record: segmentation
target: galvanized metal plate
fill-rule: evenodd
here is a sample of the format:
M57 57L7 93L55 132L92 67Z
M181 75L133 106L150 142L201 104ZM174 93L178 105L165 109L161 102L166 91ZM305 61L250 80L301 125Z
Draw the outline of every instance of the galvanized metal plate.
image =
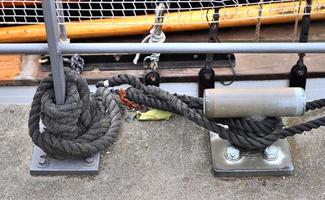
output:
M46 155L39 147L35 146L34 148L30 170L30 175L98 175L99 171L100 153L95 154L94 156L90 157L85 160L69 160L71 159L63 160L58 160L50 158L44 158Z
M291 156L290 149L289 145L286 139L279 140L273 144L275 146L279 148L278 157L276 160L271 161L265 160L262 152L248 153L250 152L242 152L240 160L234 161L230 161L225 158L225 153L228 146L230 145L228 141L221 139L215 132L210 132L210 137L212 157L212 162L214 175L218 177L225 176L285 176L292 175L294 171L294 167Z

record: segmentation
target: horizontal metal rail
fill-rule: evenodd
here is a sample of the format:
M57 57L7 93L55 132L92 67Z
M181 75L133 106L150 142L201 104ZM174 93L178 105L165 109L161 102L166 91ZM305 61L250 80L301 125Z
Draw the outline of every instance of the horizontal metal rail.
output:
M325 42L318 42L316 43L159 43L155 44L151 43L65 43L59 44L60 51L65 54L72 54L77 53L81 54L104 53L180 53L178 54L187 53L325 53ZM2 43L0 46L0 54L24 53L27 54L39 54L48 53L48 45L44 43L32 43L10 44Z

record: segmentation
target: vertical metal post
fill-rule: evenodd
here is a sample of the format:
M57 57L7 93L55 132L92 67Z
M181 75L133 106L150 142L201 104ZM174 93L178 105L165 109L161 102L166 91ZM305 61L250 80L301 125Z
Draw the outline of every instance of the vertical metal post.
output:
M65 91L66 89L65 84L65 80L63 62L61 51L59 47L60 37L59 32L59 28L57 20L57 16L55 2L54 0L42 0L43 13L45 24L47 37L48 47L51 63L51 68L53 76L53 80L55 95L55 99L57 104L64 104L65 100Z

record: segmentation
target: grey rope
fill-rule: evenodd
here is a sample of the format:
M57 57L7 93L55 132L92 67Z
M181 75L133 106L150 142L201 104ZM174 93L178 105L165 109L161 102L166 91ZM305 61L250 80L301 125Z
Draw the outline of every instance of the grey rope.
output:
M84 158L92 155L104 149L116 139L121 122L120 121L122 113L117 101L109 90L104 88L98 88L95 94L90 94L87 81L75 71L65 68L66 86L66 100L64 105L55 105L54 93L52 77L45 78L40 84L34 96L29 116L29 133L33 142L51 157L59 159L68 158ZM40 120L44 124L45 128L43 132L40 131Z
M66 100L64 105L56 105L55 102L52 77L45 78L40 84L35 94L31 107L28 124L29 126L29 133L33 142L43 150L51 157L59 159L70 158L85 158L105 149L116 140L121 123L121 119L123 112L117 96L118 91L110 88L112 87L127 84L131 86L126 90L126 97L130 100L142 105L172 112L183 116L191 120L201 126L211 131L218 133L221 138L228 140L231 144L244 149L263 149L277 140L317 128L321 126L325 126L325 116L317 119L313 120L288 128L283 128L281 118L266 118L261 120L257 120L252 118L242 119L207 119L202 112L203 106L201 98L187 96L183 95L171 94L155 86L144 86L136 77L128 75L121 75L115 76L107 80L109 87L105 87L103 82L97 82L97 91L93 94L90 93L86 80L75 71L65 67L66 87L67 91L66 96ZM325 99L307 103L306 110L308 111L325 107ZM45 125L44 131L40 131L40 121Z

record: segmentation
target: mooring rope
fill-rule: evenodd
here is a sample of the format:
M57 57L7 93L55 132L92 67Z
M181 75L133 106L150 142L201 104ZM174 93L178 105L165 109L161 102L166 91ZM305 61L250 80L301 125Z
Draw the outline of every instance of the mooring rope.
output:
M123 111L116 90L111 89L112 87L127 84L131 86L126 90L126 98L146 107L155 108L172 112L183 116L203 127L218 134L222 138L229 141L232 144L240 148L251 150L262 150L276 141L297 134L324 126L325 126L325 116L288 128L284 128L280 117L269 117L261 119L249 118L223 119L207 119L203 114L203 102L201 98L187 96L183 95L171 94L155 86L144 86L136 77L128 75L120 75L112 77L107 80L108 86L102 82L97 82L97 91L93 94L90 93L86 80L75 71L65 68L66 86L66 100L64 105L55 105L53 84L51 75L43 80L40 84L35 94L31 108L29 119L29 133L34 143L50 156L58 159L67 158L84 158L105 149L116 140L121 122ZM306 110L309 111L325 107L325 98L307 103ZM40 131L40 121L45 125L44 131Z

